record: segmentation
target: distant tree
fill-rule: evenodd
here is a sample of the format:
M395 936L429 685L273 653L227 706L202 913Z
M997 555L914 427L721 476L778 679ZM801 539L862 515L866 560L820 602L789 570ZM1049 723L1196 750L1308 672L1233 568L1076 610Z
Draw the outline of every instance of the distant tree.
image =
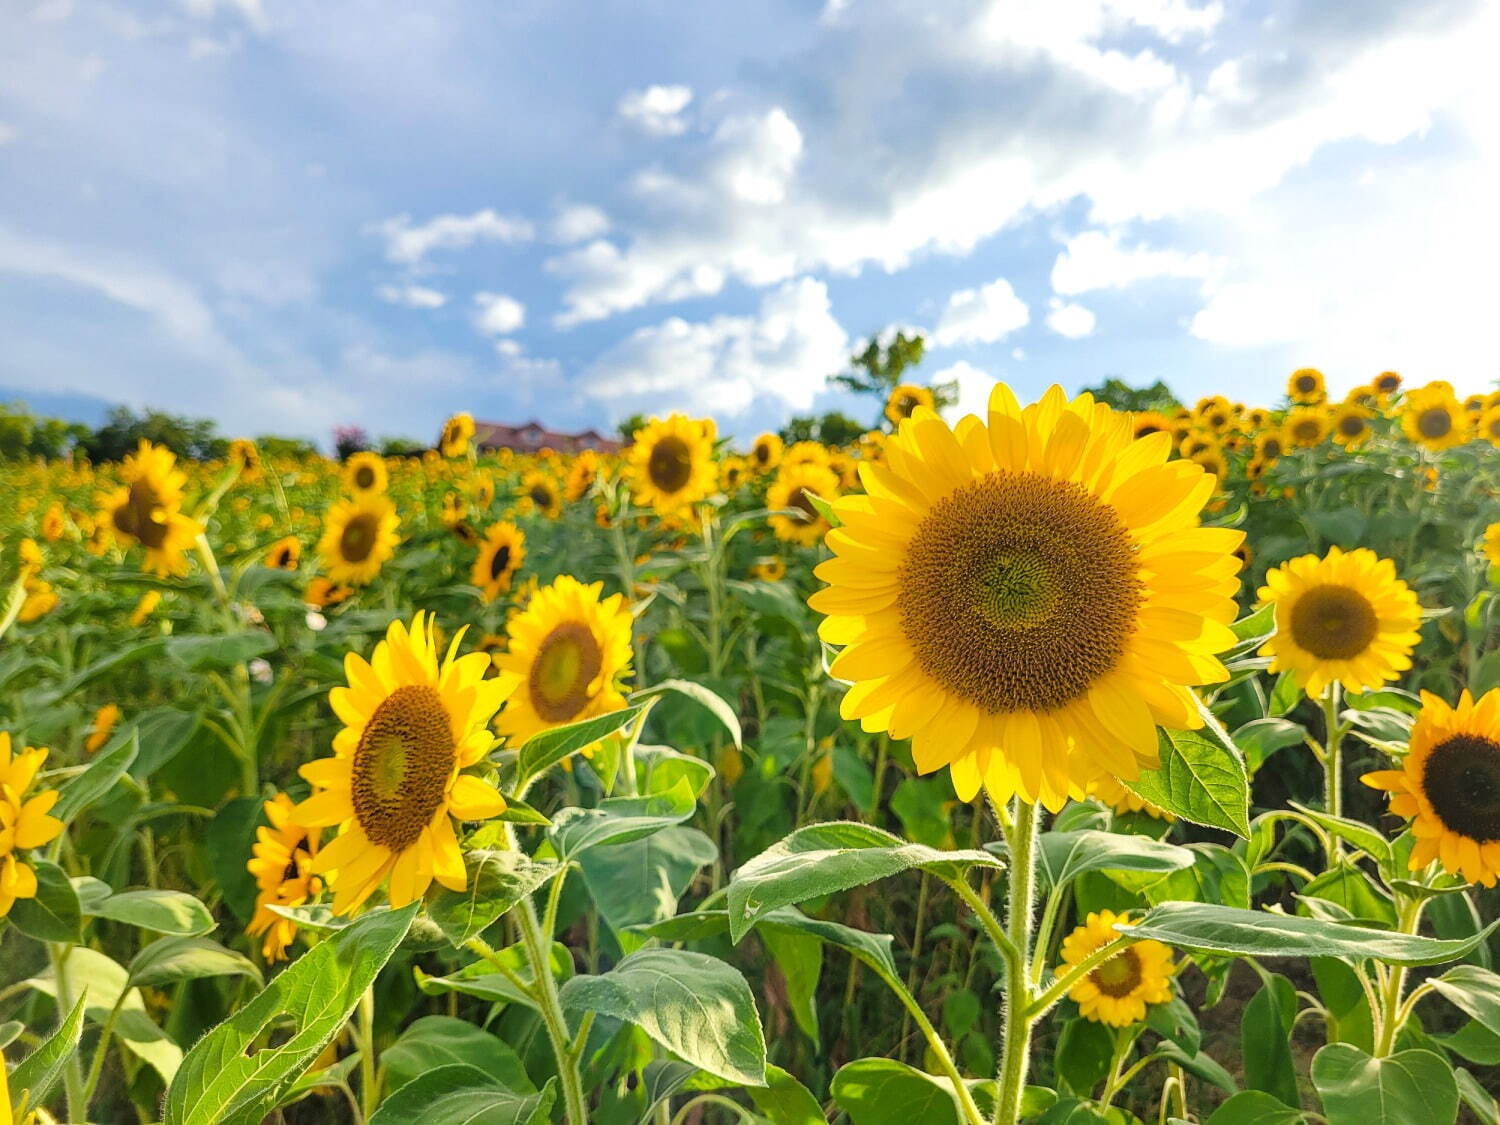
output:
M281 437L273 435L261 435L254 440L263 456L291 459L301 459L317 456L317 449L312 443L303 439Z
M335 427L333 432L334 444L336 455L340 461L346 460L355 453L369 450L371 446L367 431L356 425Z
M25 403L18 402L10 404L0 404L0 460L19 460L39 457L52 460L65 456L73 446L90 432L87 426L33 415Z
M634 413L618 423L615 429L625 443L632 442L636 431L648 424L649 419L642 413Z
M380 439L378 445L381 455L387 457L408 457L419 456L428 448L418 442L408 438L397 436L388 436Z
M875 398L878 403L875 428L885 426L884 409L892 390L904 381L905 373L920 364L925 355L925 337L918 332L908 336L902 329L884 344L878 336L872 337L863 349L850 358L851 371L829 375L829 382L850 392ZM935 402L939 407L952 404L957 398L957 384L953 382L932 385Z
M1083 388L1096 399L1119 411L1172 413L1182 406L1165 382L1159 380L1148 387L1136 388L1116 377L1108 377L1098 387Z
M795 416L779 431L779 435L787 445L800 441L816 441L833 446L847 445L855 441L867 430L865 426L839 411L829 411L820 416Z
M78 446L95 462L122 460L129 453L133 452L142 438L167 448L180 457L195 460L219 459L227 455L228 441L218 434L215 423L206 419L193 419L153 409L138 415L130 407L118 406L111 410L104 425L79 441Z

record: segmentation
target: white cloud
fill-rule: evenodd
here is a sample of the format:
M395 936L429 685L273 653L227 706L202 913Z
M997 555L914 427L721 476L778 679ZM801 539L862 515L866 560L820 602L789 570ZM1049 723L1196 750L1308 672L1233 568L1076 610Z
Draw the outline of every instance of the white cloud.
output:
M370 228L385 240L387 260L417 267L432 251L466 248L480 241L515 243L527 241L534 237L534 229L526 219L498 214L494 209L486 208L469 215L441 214L422 224L412 225L411 216L405 213L388 218Z
M716 317L696 324L676 317L636 330L597 359L584 373L583 385L588 396L614 404L621 410L667 408L727 416L741 414L761 399L778 410L807 410L825 386L827 376L846 366L849 340L831 312L826 286L822 281L804 278L790 281L765 294L756 315Z
M687 131L688 123L683 114L693 99L693 91L685 85L652 85L643 89L628 91L617 104L617 112L645 133L655 136L674 136Z
M514 332L523 326L525 321L525 308L522 303L507 295L488 292L477 292L473 298L477 309L474 318L475 328L487 335L504 335Z
M725 153L715 169L716 177L731 198L745 204L772 205L783 201L803 152L803 137L797 125L783 109L778 107L761 116L729 118L716 130L715 141Z
M609 230L610 224L608 216L599 208L584 204L575 204L562 207L558 210L551 227L551 236L555 242L571 244L597 238Z
M1144 280L1169 277L1208 280L1222 272L1225 262L1205 252L1187 253L1172 249L1154 249L1141 245L1126 248L1122 245L1120 231L1089 230L1071 238L1053 264L1051 285L1057 293L1070 295L1110 288L1122 288Z
M965 361L960 361L935 373L932 378L932 384L952 382L957 384L958 395L956 402L945 408L943 413L951 422L969 414L977 414L982 418L986 416L989 394L996 381L993 377Z
M1029 323L1029 309L1016 295L1007 279L1001 278L980 288L959 290L950 296L933 335L933 343L940 346L995 342Z
M1057 334L1069 339L1078 339L1091 335L1096 327L1096 317L1092 311L1081 305L1063 302L1054 297L1050 303L1050 310L1046 319L1047 326Z
M400 285L384 284L376 288L376 295L383 301L416 309L434 309L442 307L447 301L446 295L439 291L428 287L412 284Z

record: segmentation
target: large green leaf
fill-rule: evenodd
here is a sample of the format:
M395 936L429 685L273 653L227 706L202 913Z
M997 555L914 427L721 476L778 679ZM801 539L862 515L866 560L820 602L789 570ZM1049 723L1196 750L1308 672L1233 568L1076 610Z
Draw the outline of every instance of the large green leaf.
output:
M1428 982L1435 990L1482 1025L1500 1031L1500 975L1476 965L1466 964L1457 966Z
M419 989L427 995L464 994L498 1004L516 1004L536 1010L535 1000L513 983L512 976L529 983L532 975L522 946L518 944L497 951L494 955L505 964L509 974L499 971L487 959L471 962L448 976L430 976L417 967L414 974ZM555 980L566 980L573 970L572 956L564 946L554 942L551 952L551 968Z
M86 997L81 996L56 1029L9 1074L10 1095L18 1100L12 1108L18 1121L26 1121L27 1114L41 1106L47 1099L56 1083L61 1079L68 1060L77 1049L82 1033Z
M1302 1125L1306 1120L1301 1112L1288 1106L1275 1097L1260 1090L1246 1090L1234 1095L1222 1104L1207 1120L1207 1125Z
M1160 766L1155 770L1144 771L1133 781L1121 779L1123 784L1144 799L1165 809L1186 820L1248 838L1248 782L1244 762L1233 749L1196 731L1162 730L1159 739Z
M83 810L109 792L130 767L138 752L138 738L133 731L130 736L117 745L96 755L85 769L61 788L58 799L50 814L68 824Z
M192 670L225 670L276 650L277 644L275 637L267 631L247 631L238 633L195 636L173 636L167 642L168 657L183 667Z
M1461 1067L1455 1069L1455 1077L1460 1097L1472 1111L1482 1125L1500 1125L1500 1104L1492 1093L1484 1087L1470 1071Z
M1000 868L1002 863L984 851L943 851L923 845L906 843L899 837L877 828L852 822L828 822L800 828L736 870L728 886L728 904L732 939L738 943L758 918L777 908L868 883L917 867L951 879L974 867Z
M397 1042L380 1054L380 1061L386 1072L389 1088L394 1090L441 1066L465 1063L487 1074L495 1082L518 1092L535 1093L535 1089L514 1049L499 1038L467 1021L444 1015L420 1017L404 1030Z
M715 958L692 951L652 947L624 957L608 974L572 977L559 991L564 1010L577 1014L589 1011L637 1025L659 1044L684 1060L720 1077L758 1087L765 1084L766 1051L758 1012L746 981L737 969Z
M668 679L657 683L632 695L632 700L642 700L668 692L674 692L697 703L709 711L725 728L737 747L742 745L741 730L738 715L726 700L710 689L693 681L677 679Z
M1278 751L1292 746L1303 745L1307 736L1306 729L1300 725L1280 717L1272 716L1250 721L1234 731L1235 744L1244 753L1248 772L1253 776L1270 756Z
M1281 956L1326 956L1357 959L1372 958L1399 965L1435 965L1462 957L1483 940L1498 922L1482 932L1463 939L1439 939L1376 930L1265 911L1236 909L1213 904L1170 902L1152 908L1136 923L1116 926L1121 932L1200 952L1270 957Z
M55 864L39 860L31 862L37 881L37 892L34 897L15 900L8 919L24 934L39 941L75 943L81 940L81 909L78 895L65 872Z
M747 1092L756 1107L772 1125L826 1125L826 1120L820 1103L800 1082L779 1067L767 1066L767 1087L748 1087Z
M538 733L520 747L518 758L518 779L528 780L570 755L629 725L649 703L649 701L606 714Z
M548 837L559 857L565 861L573 859L586 849L636 840L689 819L693 815L696 801L687 778L680 778L669 790L648 796L607 798L594 808L565 807L555 815Z
M895 979L898 975L892 951L894 937L889 934L874 934L837 923L809 917L794 907L782 907L760 916L754 924L759 930L778 929L792 933L812 936L846 951L884 976ZM729 931L729 913L725 910L702 910L680 915L657 924L640 927L641 932L665 941L698 941Z
M1286 1106L1300 1107L1296 1074L1290 1046L1290 1039L1297 1008L1296 987L1285 976L1270 974L1262 987L1245 1006L1241 1021L1241 1050L1245 1085L1250 1089L1270 1094Z
M1375 1058L1347 1043L1325 1045L1316 1055L1311 1066L1311 1079L1322 1099L1327 1125L1453 1125L1458 1112L1458 1090L1451 1066L1438 1055L1426 1050L1405 1050L1384 1058Z
M1192 851L1143 836L1092 830L1046 832L1039 836L1038 869L1045 886L1061 886L1087 871L1103 870L1165 873L1192 866L1195 858Z
M458 1125L543 1125L550 1120L550 1111L556 1095L555 1078L539 1093L513 1090L499 1084L485 1071L466 1064L456 1063L437 1067L396 1090L369 1118L369 1125L408 1125L417 1121Z
M246 976L260 986L263 982L261 972L248 958L209 939L202 937L167 936L154 941L139 952L128 966L130 985L159 987L186 980L225 976Z
M90 904L89 914L160 933L184 936L195 936L207 933L216 925L206 906L195 897L184 892L149 888L115 894Z
M696 874L719 855L712 840L699 830L683 825L668 827L645 838L586 850L577 858L583 879L602 917L615 931L672 917L676 913L678 901Z
M848 1114L852 1125L958 1125L964 1120L951 1080L922 1072L893 1059L865 1058L846 1063L834 1076L830 1090L838 1106ZM971 1088L985 1084L971 1083Z
M208 1125L221 1122L248 1125L259 1122L310 1065L347 1020L361 996L405 936L419 905L414 903L401 909L372 912L317 945L274 979L256 998L199 1040L186 1057L167 1093L164 1112L166 1125ZM254 1047L271 1027L279 1025L289 1016L295 1028L275 1047Z
M1292 802L1292 807L1339 839L1363 851L1383 866L1391 862L1391 850L1389 842L1383 834L1362 822L1336 816Z
M546 860L536 860L518 851L476 850L465 855L467 886L462 892L439 887L429 900L427 914L456 948L481 933L523 899L556 876L561 869L561 864Z

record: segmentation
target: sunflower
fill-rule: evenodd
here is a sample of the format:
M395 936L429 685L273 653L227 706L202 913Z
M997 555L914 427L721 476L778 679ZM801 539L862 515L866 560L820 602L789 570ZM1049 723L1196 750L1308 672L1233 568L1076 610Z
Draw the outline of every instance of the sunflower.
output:
M912 384L899 384L893 388L888 397L884 410L884 415L894 426L912 416L918 407L932 408L935 404L934 392L928 387Z
M801 465L809 464L827 466L830 459L829 450L818 441L797 441L783 453L779 467L784 470Z
M602 462L597 452L590 450L584 450L578 454L570 466L565 484L566 497L570 501L577 501L589 492L601 475Z
M565 574L546 587L537 590L524 609L507 622L508 651L493 658L509 700L495 722L495 730L518 746L540 731L622 709L626 705L620 686L631 671L632 612L620 593L601 599L603 583L586 585Z
M513 578L524 560L526 552L524 534L513 522L503 521L491 525L486 532L471 572L471 583L480 588L485 603L491 602L502 592L510 589Z
M782 439L776 434L767 432L756 438L748 456L749 463L758 472L764 473L776 468L781 459L784 447Z
M1409 819L1416 841L1407 866L1415 872L1437 859L1446 871L1492 888L1500 877L1500 689L1495 689L1475 701L1466 690L1455 709L1430 692L1421 692L1422 708L1413 727L1408 752L1398 769L1376 771L1362 776L1366 785L1391 792L1390 812Z
M47 749L28 748L13 756L11 734L0 730L0 917L6 916L17 898L34 898L38 892L35 871L17 855L18 849L36 849L55 839L63 830L63 822L48 814L60 796L56 789L44 790L27 799L25 795L48 756Z
M305 592L305 601L310 605L320 609L341 603L353 594L351 587L333 582L328 577L318 576L310 581Z
M1326 397L1326 388L1323 374L1315 368L1303 368L1295 371L1289 376L1287 384L1287 394L1293 402L1305 405L1313 405L1323 402Z
M1171 438L1163 433L1134 441L1129 419L1084 393L1069 403L1058 386L1023 411L1007 385L995 385L986 422L968 416L953 431L931 411L921 411L889 442L888 465L862 467L867 493L834 504L842 525L826 537L836 557L819 564L816 575L830 585L810 598L812 608L829 616L819 628L823 640L847 646L831 667L835 676L852 683L840 709L867 729L910 739L919 773L950 766L959 798L972 800L983 784L999 802L1018 794L1055 810L1100 773L1131 779L1156 762L1158 725L1192 729L1203 722L1191 685L1222 682L1229 675L1215 655L1232 646L1241 531L1199 527L1199 512L1214 490L1214 478L1192 461L1169 461Z
M713 420L694 420L680 414L674 414L665 420L655 419L635 433L632 444L626 454L636 501L643 506L649 505L659 514L673 513L704 499L715 489L719 477L712 453L717 433Z
M342 474L343 487L354 496L383 493L388 485L388 471L384 459L373 452L361 451L352 454L344 463Z
M20 623L30 623L38 620L56 608L60 601L59 595L50 583L38 577L31 576L24 578L23 587L25 596L17 616Z
M1329 419L1325 410L1318 407L1303 407L1289 412L1283 424L1282 438L1286 446L1296 448L1311 448L1321 444L1328 435L1329 429Z
M1500 567L1500 522L1496 522L1489 525L1484 533L1483 546L1484 553L1491 566Z
M227 458L228 462L239 470L240 478L246 482L254 482L261 477L261 457L257 446L252 440L241 438L230 442Z
M1401 421L1403 432L1410 441L1434 452L1442 451L1465 443L1469 436L1463 423L1461 408L1451 391L1436 382L1406 394L1401 407Z
M860 458L869 461L878 461L883 458L885 443L888 436L881 430L872 430L862 434L858 442Z
M1291 560L1269 571L1259 592L1260 604L1273 604L1277 631L1259 652L1271 656L1270 672L1290 671L1309 696L1320 696L1328 683L1338 681L1348 691L1373 690L1411 666L1411 653L1418 641L1421 610L1414 592L1396 575L1394 563L1362 548L1346 553L1335 545L1323 559L1310 554Z
M307 763L299 771L316 792L292 811L290 822L308 829L339 825L339 834L323 845L306 869L309 875L323 875L334 893L333 913L344 915L361 905L388 876L390 905L396 909L424 895L434 878L447 889L464 890L467 877L452 822L487 820L505 811L506 801L490 783L463 770L480 762L495 743L487 725L511 688L501 680L484 678L491 659L484 653L456 656L461 630L440 662L433 620L418 611L409 628L394 620L368 662L351 652L344 657L349 686L333 688L328 701L344 725L333 741L334 756Z
M440 511L440 518L445 527L452 530L463 521L468 512L469 502L462 494L454 490L450 490L445 493L442 501Z
M745 483L749 476L749 467L745 460L737 456L728 456L721 462L719 484L722 491L726 493L732 493L736 491Z
M120 473L124 486L108 499L100 516L120 536L140 542L146 551L145 570L159 577L184 576L187 572L186 551L203 530L203 526L180 512L186 476L175 466L176 458L170 451L142 439L135 453L126 457Z
M1386 371L1381 373L1373 380L1371 385L1380 396L1388 398L1399 390L1402 383L1402 377L1399 373L1392 371Z
M782 510L795 514L773 514L768 520L777 539L807 546L819 542L832 526L809 498L813 494L830 502L840 494L840 480L833 470L824 464L810 463L783 463L775 481L767 491L766 506L773 511Z
M1141 812L1152 818L1171 823L1176 820L1175 815L1140 797L1119 783L1115 778L1105 775L1094 780L1087 788L1088 794L1108 806L1117 814L1124 814Z
M94 716L85 740L84 748L87 753L95 753L107 742L122 714L120 707L113 703L108 703L98 708Z
M40 531L44 539L50 542L55 542L61 538L66 529L66 514L62 502L54 502L46 511L41 520Z
M323 536L317 546L324 570L333 582L359 586L368 584L376 578L383 564L393 553L399 541L397 530L400 521L389 498L381 492L337 501L325 516Z
M263 935L262 956L271 963L284 960L298 930L296 922L270 910L269 906L293 907L302 905L321 893L323 880L308 871L317 852L322 829L304 827L291 822L294 804L286 794L278 792L272 800L264 802L263 808L270 825L257 828L257 839L245 868L255 878L258 890L252 920L246 928L247 935L253 937Z
M1273 463L1284 454L1286 447L1285 439L1279 430L1272 430L1261 434L1256 440L1255 447L1256 456L1268 463Z
M517 509L523 513L535 513L555 520L562 512L562 499L555 481L548 473L535 469L529 469L522 475L521 492Z
M749 573L751 577L761 581L778 581L785 577L787 566L785 560L778 556L773 556L766 559L759 560L750 567Z
M1171 432L1173 423L1163 414L1154 411L1136 412L1131 415L1132 421L1133 434L1137 439L1158 432Z
M1097 966L1072 987L1068 996L1077 1003L1083 1018L1115 1027L1125 1027L1145 1019L1148 1005L1167 1003L1172 999L1171 978L1176 969L1168 946L1150 939L1129 945ZM1081 964L1091 954L1119 937L1115 924L1128 924L1132 919L1106 910L1089 913L1085 922L1064 939L1061 949L1062 962L1071 966Z
M1260 430L1271 424L1270 412L1263 408L1251 408L1244 414L1244 422L1247 428L1252 431Z
M296 570L301 556L302 548L299 538L289 535L280 539L273 544L264 557L264 565L270 568L289 571Z
M1477 437L1490 443L1493 447L1500 448L1500 407L1488 407L1483 414L1479 416L1476 432Z
M1228 464L1221 450L1215 446L1210 446L1193 453L1189 458L1214 476L1217 482L1222 482L1228 473Z
M472 415L465 412L453 414L445 423L439 440L439 449L444 457L455 458L467 455L470 450L472 440L475 434L475 424Z
M135 606L128 620L131 627L138 627L144 624L152 615L161 602L162 596L159 591L152 590L144 593Z
M496 487L493 477L487 472L477 472L471 482L470 490L475 506L481 514L486 512L493 502L496 494Z
M1364 406L1349 401L1333 409L1331 417L1331 428L1333 440L1347 449L1354 449L1365 443L1372 436L1371 421L1374 413Z
M1484 394L1473 394L1468 396L1463 400L1462 407L1466 415L1480 416L1488 407L1488 396Z

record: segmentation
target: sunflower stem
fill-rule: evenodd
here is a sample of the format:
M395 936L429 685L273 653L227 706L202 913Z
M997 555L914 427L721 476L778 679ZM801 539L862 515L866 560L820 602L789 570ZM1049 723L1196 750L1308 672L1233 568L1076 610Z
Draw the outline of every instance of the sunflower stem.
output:
M360 1054L359 1066L361 1075L360 1092L360 1106L363 1119L368 1121L377 1108L379 1093L378 1089L374 1034L375 1003L373 985L364 991L359 1000L356 1033Z
M1343 816L1341 754L1342 731L1339 724L1340 688L1338 681L1331 681L1326 689L1323 698L1326 738L1323 762L1325 774L1325 796L1324 807L1330 816L1339 817ZM1330 868L1336 865L1342 858L1341 843L1336 835L1329 833L1325 838L1327 861Z
M579 1071L578 1058L575 1054L551 969L550 956L550 935L543 935L533 902L527 895L516 913L525 949L532 971L532 990L553 1050L564 1100L567 1125L586 1125L589 1119Z
M1006 964L1006 987L1002 1014L1003 1032L994 1125L1015 1125L1019 1120L1020 1105L1029 1063L1030 1043L1034 1017L1028 963L1033 933L1036 886L1035 858L1038 823L1036 806L1018 799L1013 824L1007 833L1009 846L1010 884L1006 918L1007 937L1017 955Z

